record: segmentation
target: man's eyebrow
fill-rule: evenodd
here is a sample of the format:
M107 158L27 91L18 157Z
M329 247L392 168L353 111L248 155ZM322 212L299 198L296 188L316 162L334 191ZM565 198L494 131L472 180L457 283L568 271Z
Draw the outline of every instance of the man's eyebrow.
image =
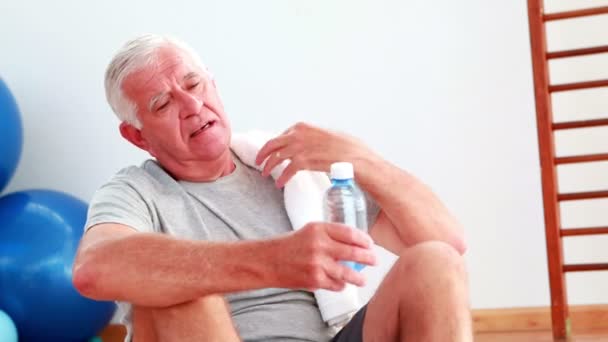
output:
M158 94L154 96L153 96L149 102L148 109L151 113L157 101L167 94L167 92L162 92ZM196 72L190 72L184 76L183 79L185 81L193 78L197 78L201 76Z
M149 112L152 112L155 105L158 100L162 97L168 93L165 91L162 92L157 94L158 95L153 96L149 102L149 104L148 108Z
M193 78L197 78L201 76L196 72L189 72L189 73L185 75L183 79L186 80Z

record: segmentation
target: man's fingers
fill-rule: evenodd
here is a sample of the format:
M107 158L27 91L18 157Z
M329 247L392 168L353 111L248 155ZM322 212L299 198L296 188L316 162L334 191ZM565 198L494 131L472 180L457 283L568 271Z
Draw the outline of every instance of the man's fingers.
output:
M365 248L371 248L373 242L370 236L366 233L358 229L350 227L346 225L338 223L326 223L326 230L328 234L332 239L346 244L353 245Z
M282 135L286 135L294 131L294 126L292 126L288 128L284 131L283 131Z
M276 137L270 140L261 148L256 157L256 164L259 165L274 152L286 146L288 142L288 136L284 134Z
M291 158L291 154L287 147L283 147L283 148L273 151L267 159L262 172L262 176L266 176L270 175L273 169L285 160Z
M375 266L377 263L377 259L372 249L368 248L363 248L344 244L336 243L332 248L331 252L333 257L338 260L347 261L351 261L371 266Z
M276 179L276 185L278 188L282 188L289 181L300 169L299 165L292 159L288 166L283 171L281 175Z
M328 271L328 276L336 281L341 281L355 285L361 287L366 284L366 280L365 275L352 269L341 262L335 261Z
M333 291L340 291L344 288L346 284L345 280L341 279L337 279L330 276L328 276L328 284L325 288L325 289Z

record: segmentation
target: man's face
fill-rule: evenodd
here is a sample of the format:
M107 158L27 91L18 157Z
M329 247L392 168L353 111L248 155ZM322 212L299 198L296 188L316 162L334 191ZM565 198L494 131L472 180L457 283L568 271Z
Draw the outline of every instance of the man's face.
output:
M230 145L230 125L224 112L223 106L214 83L204 71L194 63L188 55L175 48L162 48L157 51L157 62L150 66L137 70L126 77L123 83L123 91L128 98L135 102L138 108L138 117L142 125L141 131L142 148L158 159L162 165L182 165L195 161L211 161L220 157Z

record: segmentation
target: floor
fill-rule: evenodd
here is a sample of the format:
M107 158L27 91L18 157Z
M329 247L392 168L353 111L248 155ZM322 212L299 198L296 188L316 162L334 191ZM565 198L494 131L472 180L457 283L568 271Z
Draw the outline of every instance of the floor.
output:
M535 332L529 331L527 332L514 332L490 333L476 334L475 339L476 342L543 342L553 342L551 331L537 331ZM608 341L608 329L604 329L582 334L575 334L570 341L577 342L591 342Z
M530 331L526 332L513 332L491 333L484 333L476 334L475 338L475 342L553 342L552 336L550 331L537 331L535 332ZM603 341L608 342L608 329L604 329L582 334L577 334L569 341L576 342L596 342ZM101 335L103 342L121 342L125 332L124 328L122 326L114 325L108 327Z

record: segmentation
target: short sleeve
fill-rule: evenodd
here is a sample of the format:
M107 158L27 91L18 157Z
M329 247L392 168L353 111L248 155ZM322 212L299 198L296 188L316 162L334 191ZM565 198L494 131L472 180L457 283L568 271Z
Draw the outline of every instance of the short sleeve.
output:
M153 225L151 212L142 194L127 178L120 174L97 190L92 199L88 209L87 220L85 227L85 231L98 224L105 223L116 223L126 225L136 230L143 232L153 232Z

